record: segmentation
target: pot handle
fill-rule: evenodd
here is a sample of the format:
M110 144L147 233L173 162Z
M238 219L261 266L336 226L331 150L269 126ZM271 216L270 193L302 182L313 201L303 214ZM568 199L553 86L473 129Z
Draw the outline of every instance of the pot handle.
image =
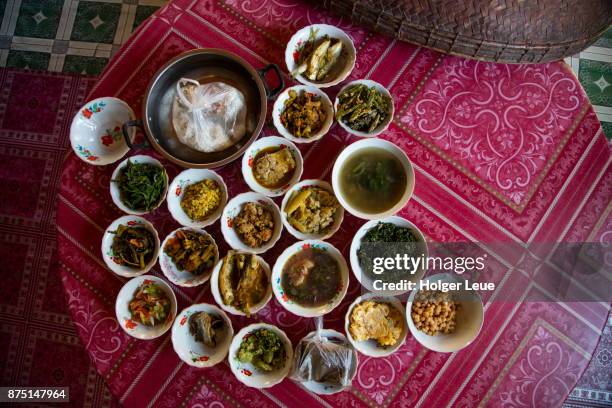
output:
M145 138L143 143L133 143L131 139L130 141L129 130L130 127L137 127L144 133L143 123L142 120L129 120L123 124L122 129L123 136L125 140L128 147L131 148L148 148L149 146Z
M278 95L284 88L285 85L282 76L282 74L278 66L278 65L272 63L257 71L264 85L266 93L267 98L271 99ZM274 71L279 81L279 85L271 90L266 81L265 76L270 69Z

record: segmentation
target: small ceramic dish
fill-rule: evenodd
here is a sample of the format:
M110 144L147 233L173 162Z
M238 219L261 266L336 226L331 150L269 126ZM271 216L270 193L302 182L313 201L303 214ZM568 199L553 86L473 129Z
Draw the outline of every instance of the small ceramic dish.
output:
M271 387L281 382L289 373L293 358L293 348L291 342L282 329L275 326L263 323L257 323L245 327L235 335L230 346L228 358L231 370L238 380L247 386L260 389ZM239 361L237 357L240 346L244 338L253 332L262 329L270 330L278 335L284 344L285 348L285 364L279 369L269 372L263 371L257 368L252 364Z
M302 383L303 386L310 391L316 394L323 395L331 395L340 392L349 388L350 387L343 387L337 384L327 382L307 381ZM347 337L343 334L331 329L323 329L321 332L321 337L329 339L337 339L345 343L348 342ZM352 381L357 373L358 361L358 354L352 347L354 364L349 369L350 376ZM313 330L301 340L305 340L313 338L317 332Z
M282 254L278 257L272 271L272 288L277 301L288 311L296 315L304 317L315 317L324 315L330 312L338 306L346 295L349 283L349 276L348 267L346 262L340 251L331 244L324 241L316 240L306 240L297 242L285 249ZM326 252L332 256L337 262L339 269L341 281L340 288L330 300L326 304L316 307L309 307L300 305L288 297L281 284L281 278L285 264L294 255L306 249L315 248Z
M362 240L366 233L380 223L390 223L401 227L408 228L413 232L417 239L418 245L418 250L415 256L419 257L424 256L423 260L428 258L428 247L423 234L413 223L399 216L391 216L380 220L372 220L365 223L358 229L353 238L350 249L350 264L354 275L360 283L369 291L380 295L395 296L401 295L408 292L408 289L398 290L381 290L377 283L378 290L375 288L374 279L364 272L359 261L358 252L362 244ZM425 267L421 267L413 274L407 275L406 280L416 283L422 278L426 271ZM371 248L372 252L376 252L376 243ZM384 272L380 275L380 280L384 281Z
M413 193L415 184L415 177L412 165L405 152L400 148L391 142L377 138L368 138L357 141L351 144L344 149L337 158L332 171L332 185L335 193L342 206L350 213L360 218L369 220L380 219L393 215L403 208L407 204ZM341 173L344 166L353 156L364 150L370 149L381 149L390 153L401 163L406 179L406 184L404 192L398 201L391 207L384 211L376 212L365 212L357 208L351 204L343 191L341 184Z
M77 112L72 121L70 131L70 143L77 156L88 164L99 165L104 165L116 162L128 153L129 148L124 138L122 127L124 123L135 119L135 114L128 104L121 100L113 97L103 97L88 102ZM129 135L131 141L135 135L135 128L129 128Z
M374 88L385 96L391 101L387 117L371 132L366 132L355 130L350 127L341 120L337 120L340 126L349 133L361 137L373 137L385 132L393 119L394 111L394 106L393 99L389 91L383 86L377 82L370 80L363 79L359 80L353 81L346 85L336 94L339 95L346 90L353 86L361 84L365 85L369 88ZM334 104L334 112L338 112L339 99L337 95Z
M303 28L298 31L292 36L287 45L285 52L285 61L289 74L296 70L301 50L304 45L309 39L313 29L316 42L326 35L332 39L336 39L341 41L343 45L339 60L331 70L328 79L324 81L312 81L302 74L296 76L295 79L303 84L322 88L334 86L345 80L350 74L355 66L356 56L356 50L352 39L342 30L336 27L325 24L314 24Z
M288 190L283 199L281 206L281 217L283 224L290 234L300 240L316 239L323 240L327 239L334 235L339 229L344 217L344 208L341 206L335 211L333 223L327 228L326 232L317 234L313 233L308 234L300 232L289 222L286 211L290 199L304 189L311 187L319 187L329 192L335 196L331 185L325 181L319 180L304 180Z
M392 296L382 296L375 293L367 293L362 296L358 297L349 307L345 317L345 331L350 342L359 352L367 356L376 358L389 356L399 349L404 342L407 336L408 330L405 320L405 310L401 302L396 298ZM395 345L387 347L381 347L376 341L372 339L364 341L356 341L352 336L350 330L350 318L354 308L363 302L368 300L371 301L390 304L389 305L397 310L401 317L402 332Z
M272 116L273 122L279 134L295 143L312 143L322 138L329 130L333 124L334 116L334 112L332 103L328 96L322 91L316 87L303 85L298 85L286 89L279 95L273 106ZM322 103L322 107L326 113L326 117L320 129L309 137L296 137L281 123L281 115L285 108L285 103L289 98L289 91L296 91L298 95L302 92L311 93L319 97Z
M118 294L115 307L117 321L124 331L131 336L143 340L150 340L161 336L169 330L172 325L177 312L177 303L175 295L171 288L163 279L150 275L143 275L127 281ZM148 326L138 322L132 318L129 308L129 304L132 300L136 291L142 284L156 283L164 292L170 301L170 310L165 321L153 326Z
M152 224L143 218L131 215L127 215L114 220L106 229L102 239L101 248L103 259L110 270L121 277L131 278L145 274L155 265L159 254L160 242L158 234ZM146 228L153 235L155 242L155 246L153 254L150 261L146 265L144 269L137 269L121 264L117 255L113 251L113 243L115 236L115 232L120 225Z
M479 334L483 324L484 318L484 308L482 300L478 292L471 290L467 290L463 285L462 289L453 292L454 299L460 306L457 312L455 331L450 334L440 334L435 336L431 336L417 329L412 318L412 306L416 295L418 291L414 290L409 297L406 307L406 315L409 329L412 335L420 344L429 349L438 352L455 352L468 346ZM434 282L455 283L464 283L465 279L454 273L441 273L426 278L424 281Z
M272 248L281 236L282 228L282 224L279 207L271 199L261 194L252 192L248 192L237 195L228 202L222 214L221 225L221 231L225 240L232 248L237 250L259 254L263 253ZM239 214L244 204L250 202L256 202L271 211L274 222L274 226L271 239L261 246L254 248L245 244L234 228L234 220Z
M233 315L246 316L246 313L234 307L234 306L225 304L219 288L219 277L224 259L221 258L213 270L210 281L212 294L215 301L223 310ZM272 297L271 276L271 270L269 265L261 256L257 256L257 260L262 267L268 279L268 288L266 294L258 304L254 305L250 308L250 314L253 315L257 313L267 305Z
M242 173L245 181L252 190L270 197L275 197L284 194L289 188L300 180L303 170L303 159L300 151L292 142L284 138L276 136L268 136L260 139L247 148L242 160ZM254 172L254 167L259 154L268 150L277 148L288 149L295 161L295 168L290 178L282 185L276 188L269 188L260 184L255 177Z
M115 169L112 174L110 184L110 191L111 197L114 203L119 209L128 214L137 215L143 215L151 212L158 208L162 204L166 197L168 189L168 176L166 171L162 164L159 161L152 157L147 155L136 155L128 158L121 162ZM128 207L123 201L121 197L121 192L117 182L115 181L123 168L127 166L128 160L134 163L138 163L151 164L162 168L165 179L164 189L161 194L158 203L151 210L147 211L135 210Z
M190 227L183 227L173 231L166 237L161 245L160 258L160 265L163 273L169 281L176 285L184 287L191 287L198 286L209 280L213 270L219 259L219 252L218 247L213 237L204 230ZM196 275L184 270L181 270L173 261L170 256L165 253L164 249L169 240L174 237L175 237L178 230L187 231L192 231L198 234L208 237L212 242L214 250L214 259L213 266L207 271L199 275Z
M204 303L198 303L190 306L181 311L177 316L172 327L171 338L174 350L181 360L191 366L200 368L213 366L222 361L227 356L234 333L231 321L227 315L216 306ZM215 336L217 343L215 347L210 347L196 340L190 331L190 318L194 313L203 312L218 316L222 319L224 324L222 328L218 329Z
M212 224L219 219L228 199L227 187L222 178L214 171L206 169L187 169L178 174L173 180L168 189L167 198L167 206L173 218L180 224L184 226L198 228L203 228ZM214 180L218 185L221 193L219 206L210 214L205 219L197 221L190 218L185 212L181 206L181 202L184 196L185 191L188 186L204 180Z

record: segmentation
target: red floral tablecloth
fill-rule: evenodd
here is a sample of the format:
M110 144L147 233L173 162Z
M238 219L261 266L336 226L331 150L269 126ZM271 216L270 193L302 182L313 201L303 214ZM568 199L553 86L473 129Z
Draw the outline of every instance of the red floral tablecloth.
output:
M141 27L105 71L90 97L116 96L125 100L139 113L145 87L157 69L170 58L186 50L199 47L225 48L241 56L258 68L272 61L284 68L284 47L291 34L304 25L322 22L336 24L352 36L359 55L350 79L369 78L384 84L394 97L396 114L390 129L382 136L405 149L416 169L416 188L413 198L400 214L417 224L432 242L464 241L529 243L559 241L604 241L612 235L610 154L597 119L579 83L564 63L518 66L476 62L438 54L371 33L302 3L287 0L217 1L178 0L167 5ZM600 336L609 305L603 303L495 302L485 295L485 325L476 341L459 353L443 354L426 351L410 335L403 347L389 358L375 359L363 356L352 389L333 396L315 396L290 380L265 391L250 390L236 380L225 363L208 369L194 369L181 362L173 351L169 334L153 341L138 341L125 334L115 319L114 302L123 281L105 268L99 248L104 227L121 214L111 201L108 188L113 165L102 168L89 166L71 154L64 165L58 211L59 260L70 309L88 352L115 395L127 406L231 405L260 407L276 405L297 406L557 406L564 400L586 366ZM305 160L304 178L328 178L336 156L352 139L336 125L320 142L301 147ZM520 300L541 290L533 276L512 269L512 260L493 253L489 279L497 283L499 292L510 284ZM310 320L290 315L274 300L253 319L231 317L236 329L252 321L263 320L281 326L295 343L313 328ZM201 301L213 302L208 285L193 289L175 288L180 308ZM342 305L324 320L327 327L341 329L347 306L361 290L354 279ZM346 254L351 238L361 221L347 215L341 229L330 241ZM236 162L220 170L232 196L247 190ZM148 216L162 236L178 226L163 208ZM275 248L264 256L270 263L292 240L286 232ZM222 243L218 223L208 230ZM171 178L181 170L168 164ZM274 134L269 126L263 133Z

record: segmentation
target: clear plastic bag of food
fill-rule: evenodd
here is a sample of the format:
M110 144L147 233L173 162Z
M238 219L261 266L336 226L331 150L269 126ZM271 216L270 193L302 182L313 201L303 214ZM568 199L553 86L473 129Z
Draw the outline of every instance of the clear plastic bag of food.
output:
M322 318L316 318L317 329L314 335L307 336L301 340L296 348L294 355L293 370L290 377L295 380L301 382L314 381L340 387L346 387L350 385L357 369L357 353L345 337L336 332L323 330L322 325Z
M183 143L194 149L205 152L221 151L237 143L246 134L246 103L244 95L237 88L222 82L214 82L202 84L192 79L182 78L176 83L176 90L177 96L173 104L172 115L173 126L179 140Z

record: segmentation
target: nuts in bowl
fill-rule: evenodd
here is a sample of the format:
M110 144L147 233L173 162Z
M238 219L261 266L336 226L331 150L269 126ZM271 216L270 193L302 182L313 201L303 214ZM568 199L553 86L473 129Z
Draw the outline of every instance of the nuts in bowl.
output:
M437 290L421 290L416 294L414 302L412 306L411 316L416 328L428 335L433 336L440 334L452 334L455 330L456 324L457 312L460 308L460 304L454 300L450 293Z
M430 284L460 284L459 289L446 291L430 290L421 286L422 290L412 292L406 306L406 315L410 331L414 338L425 347L431 350L439 352L454 352L466 347L478 336L484 320L484 307L479 294L474 290L465 289L465 279L454 273L441 273L429 277L422 281Z

